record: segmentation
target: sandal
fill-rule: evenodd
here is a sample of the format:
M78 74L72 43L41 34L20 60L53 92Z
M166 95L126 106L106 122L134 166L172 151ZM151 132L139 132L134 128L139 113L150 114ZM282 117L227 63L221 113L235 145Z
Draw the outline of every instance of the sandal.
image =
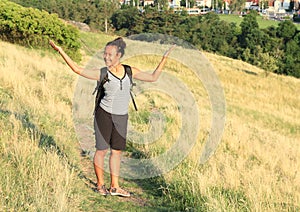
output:
M98 187L100 186L97 186L96 191L101 195L105 196L109 194L109 192L106 188L105 185L101 185L103 186Z
M110 194L113 196L119 196L126 197L130 197L130 192L127 191L121 188L111 188L110 190Z

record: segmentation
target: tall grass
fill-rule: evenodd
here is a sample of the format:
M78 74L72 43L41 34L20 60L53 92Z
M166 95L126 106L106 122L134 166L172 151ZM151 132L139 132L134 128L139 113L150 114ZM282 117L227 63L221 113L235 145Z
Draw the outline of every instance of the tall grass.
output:
M209 106L209 100L201 83L188 69L169 60L166 71L174 74L188 85L197 100L200 111L201 128L197 144L193 151L186 160L171 172L165 175L167 185L164 189L166 202L171 203L175 210L220 211L300 211L300 189L299 185L300 155L300 99L299 95L295 95L300 87L300 83L298 79L270 74L267 76L264 71L242 62L210 54L205 54L214 66L224 88L227 104L225 132L221 144L213 157L205 165L199 165L198 162L204 141L209 132L211 110ZM180 121L176 115L178 111L176 107L172 107L171 102L156 94L138 102L144 103L155 102L155 107L165 110L164 114L168 117L172 117L173 122L168 122L168 129L180 129ZM152 156L154 152L161 155L161 150L167 150L177 133L172 131L166 132L151 149L147 144L142 150ZM139 67L143 67L143 63L148 64L157 64L150 58L140 58L132 62ZM146 106L148 111L152 107ZM144 117L137 115L139 119ZM146 124L148 119L144 119Z
M300 86L300 81L294 78L269 74L260 69L239 61L206 53L207 58L211 61L223 86L226 99L226 125L221 144L213 157L205 165L199 165L198 163L203 144L209 133L211 112L209 99L201 82L190 70L174 61L169 60L165 71L173 74L187 85L197 100L200 111L199 115L201 126L197 144L187 159L171 172L163 176L167 183L163 189L166 203L171 204L175 210L222 211L300 211L300 176L299 172L300 168L300 96L296 94ZM136 146L151 157L168 150L181 127L178 112L178 108L174 107L172 101L156 94L137 100L142 108L141 113L147 116L132 114L138 124L137 128L149 123L146 111L151 110L151 104L155 104L154 108L161 110L172 121L167 121L168 128L156 143L152 145ZM149 57L140 57L128 62L147 70L159 61ZM142 111L145 105L146 110Z
M200 129L197 143L186 159L170 172L163 176L164 181L158 189L164 194L158 202L176 211L299 211L300 199L300 143L300 97L297 93L300 87L299 79L271 74L266 75L264 71L243 62L211 54L205 54L215 68L224 89L226 100L226 124L222 141L215 153L205 165L198 164L203 145L209 133L211 113L210 102L202 83L189 69L169 59L165 71L174 75L187 84L195 97L199 109ZM0 186L0 210L59 211L79 211L81 202L97 201L79 194L83 182L78 177L76 166L79 166L78 147L72 121L71 110L72 100L76 78L61 60L51 56L46 56L40 53L1 42L1 49L7 50L0 53L0 126L1 140L0 151L1 155ZM158 109L165 114L167 122L164 133L156 144L134 146L144 153L141 157L150 157L160 154L168 149L178 134L181 122L178 108L169 96L157 93L149 93L137 97L139 112L130 111L130 118L137 130L146 133L149 129L149 111ZM145 56L141 58L125 61L147 70L159 61L159 58ZM82 39L93 40L100 45L104 45L101 34L84 34ZM97 51L90 42L86 42L86 48L93 52ZM118 200L105 202L109 205L118 205ZM86 61L92 54L86 53ZM90 35L93 39L87 39Z
M223 211L299 211L300 199L300 172L300 146L299 142L300 138L300 95L295 95L300 86L300 81L297 79L274 75L266 76L263 71L240 61L233 60L210 54L205 54L214 66L223 85L227 102L226 125L222 142L214 156L204 165L197 165L201 145L198 145L188 159L175 170L166 176L170 185L166 190L166 195L179 211L187 208L199 210ZM205 131L201 130L200 140L205 136Z
M67 72L64 64L57 64L56 60L44 56L42 52L37 52L2 42L0 44L2 50L0 54L0 146L0 167L0 211L69 211L76 210L80 202L80 197L76 192L78 178L76 168L79 159L78 155L76 136L73 130L71 115L72 93L75 78Z

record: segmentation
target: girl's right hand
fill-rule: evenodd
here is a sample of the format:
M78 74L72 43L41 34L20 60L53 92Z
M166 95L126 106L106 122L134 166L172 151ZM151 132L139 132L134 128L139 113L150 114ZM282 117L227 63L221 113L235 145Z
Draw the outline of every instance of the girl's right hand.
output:
M63 49L62 48L54 43L51 39L49 42L49 43L52 47L53 49L59 52Z

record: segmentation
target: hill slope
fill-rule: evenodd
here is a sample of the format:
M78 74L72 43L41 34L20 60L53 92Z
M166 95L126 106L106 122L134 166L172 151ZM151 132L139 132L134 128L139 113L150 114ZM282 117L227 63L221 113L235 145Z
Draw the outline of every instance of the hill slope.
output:
M0 53L0 142L1 163L0 179L0 210L80 211L106 211L121 210L125 211L150 210L207 210L212 211L221 210L226 211L247 210L268 211L299 210L300 200L300 143L300 97L297 93L300 87L300 80L271 74L267 75L261 70L242 62L210 54L205 54L215 68L224 89L226 100L226 124L222 141L213 157L204 165L198 165L199 154L208 132L210 120L210 111L208 98L201 87L201 83L188 74L182 79L189 82L190 88L196 96L202 122L198 142L189 156L175 169L161 177L147 180L121 180L123 184L136 194L133 198L127 199L109 197L104 199L92 191L94 176L91 161L87 158L80 156L80 148L73 125L72 114L72 101L77 78L57 55L25 49L8 43L0 42L1 49L6 49ZM103 46L103 40L110 39L101 35L86 35L82 36L86 43L86 50L96 51L94 46ZM164 97L153 100L158 107L169 107L163 102ZM148 149L144 147L143 151L149 154L159 150L155 147ZM168 72L176 71L176 66L170 63L167 69ZM171 131L168 138L162 143L167 148L167 141L177 131ZM173 117L171 125L178 129L177 118ZM143 131L145 123L141 123L136 126ZM138 102L143 108L144 101L142 97ZM93 36L92 43L87 41Z

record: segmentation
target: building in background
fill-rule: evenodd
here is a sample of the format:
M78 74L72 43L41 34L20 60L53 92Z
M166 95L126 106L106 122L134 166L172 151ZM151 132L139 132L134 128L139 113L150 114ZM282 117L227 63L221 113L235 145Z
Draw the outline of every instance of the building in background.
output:
M299 8L299 0L270 0L266 1L252 0L246 0L245 7L246 9L250 8L250 6L254 6L252 5L258 6L262 9L265 9L269 7L274 7L283 9L287 10L291 9L298 10ZM290 7L292 4L294 8L290 8ZM268 2L267 6L266 4L265 6L265 2Z
M169 6L172 8L179 8L181 4L181 0L169 0Z
M298 11L300 6L300 0L268 0L264 1L260 0L246 0L245 5L245 9L252 9L261 11L262 10L269 8L275 10L283 10L281 9L287 10L291 9L295 11ZM217 0L195 0L195 3L194 8L198 7L199 8L207 8L214 9L229 10L229 6L231 2L231 0L223 0L223 4L222 8L214 8L214 2L212 2ZM149 5L152 6L156 5L154 0L119 0L121 4L137 6L137 7L141 6L145 6ZM168 0L169 7L172 8L177 9L181 7L181 1L183 0ZM185 0L187 3L186 8L188 9L192 9L191 5L189 4L189 0ZM137 5L136 1L140 3ZM291 8L291 4L292 6L294 8Z

